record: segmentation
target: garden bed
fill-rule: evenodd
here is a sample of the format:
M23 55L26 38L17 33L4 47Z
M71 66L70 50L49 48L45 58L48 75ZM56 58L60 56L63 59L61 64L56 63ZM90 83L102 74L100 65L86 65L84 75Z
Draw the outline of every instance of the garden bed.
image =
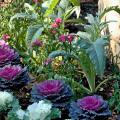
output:
M101 24L100 16L97 15L98 9L97 1L91 0L81 0L81 3L72 1L73 2L67 1L59 2L54 1L50 3L43 1L32 1L23 0L21 1L13 2L7 6L0 9L1 16L0 21L1 30L0 31L0 115L0 120L63 120L67 119L78 120L120 120L119 114L120 110L119 102L120 98L119 85L120 76L118 67L112 62L113 57L109 48L109 35L103 36L101 35L101 31L106 27L108 23ZM6 4L0 4L3 6ZM62 4L65 2L65 5Z

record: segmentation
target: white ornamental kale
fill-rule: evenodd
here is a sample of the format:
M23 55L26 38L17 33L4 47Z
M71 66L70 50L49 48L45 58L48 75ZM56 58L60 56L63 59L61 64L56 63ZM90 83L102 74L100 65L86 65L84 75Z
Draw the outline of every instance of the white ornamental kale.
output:
M34 103L31 105L29 105L26 111L24 111L21 109L20 109L16 112L18 119L23 120L25 119L23 118L28 118L30 120L45 120L47 116L48 117L50 115L52 107L52 104L44 101L42 100L40 101L38 102L40 103Z
M5 91L0 91L0 111L3 111L10 107L11 107L12 104L11 104L13 100L13 95Z
M29 113L27 113L30 119L31 120L35 120L40 119L41 120L45 120L45 119L51 112L52 104L50 103L46 103L46 102L42 100L43 101L39 101L39 103L33 103L32 105L28 106L28 110L27 108L28 112Z
M16 114L18 119L20 120L24 120L23 119L25 115L25 111L21 109L17 110Z

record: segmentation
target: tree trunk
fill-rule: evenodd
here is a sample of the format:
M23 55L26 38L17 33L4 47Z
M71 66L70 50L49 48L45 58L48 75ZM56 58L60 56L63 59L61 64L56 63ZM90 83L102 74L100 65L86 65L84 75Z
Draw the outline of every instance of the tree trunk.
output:
M111 39L110 41L110 45L112 53L114 57L114 62L117 63L117 64L120 69L120 14L118 14L118 13L114 11L111 11L106 14L105 15L102 19L102 23L104 21L117 21L115 22L110 22L108 25L108 30L111 36L110 39ZM98 5L99 10L100 12L104 10L105 8L113 6L119 6L120 8L120 0L99 0ZM101 33L104 34L104 32Z

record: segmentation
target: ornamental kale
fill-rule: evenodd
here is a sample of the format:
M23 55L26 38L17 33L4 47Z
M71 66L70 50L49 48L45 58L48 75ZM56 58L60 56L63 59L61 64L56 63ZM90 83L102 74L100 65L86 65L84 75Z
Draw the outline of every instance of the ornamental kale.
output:
M44 81L34 86L33 87L31 93L31 101L34 102L41 100L45 100L44 99L51 101L55 107L57 107L62 108L67 106L69 101L70 101L70 99L72 95L73 94L71 89L69 85L65 84L62 80L48 80Z
M13 97L13 95L9 93L4 91L0 91L0 112L1 112L5 111L11 107L12 107Z
M97 95L93 95L95 96L88 96L81 99L77 100L77 102L73 102L70 104L69 113L70 111L69 115L72 119L77 120L104 120L108 118L110 115L111 117L111 113L109 109L107 101L104 101L102 97Z
M12 89L19 89L25 85L27 84L27 83L30 79L30 78L26 69L27 68L22 68L21 66L17 65L8 65L4 66L4 67L0 69L0 88L1 90Z
M51 103L50 102L41 100L41 101L34 103L33 104L28 106L27 109L28 110L23 110L20 108L15 109L9 112L8 117L9 120L49 120L57 118L60 118L61 116L61 111L60 113L59 109L55 108L53 108Z
M11 64L15 64L19 63L19 56L17 52L16 52L8 46L6 45L2 45L4 46L0 46L0 67L4 67L6 65Z

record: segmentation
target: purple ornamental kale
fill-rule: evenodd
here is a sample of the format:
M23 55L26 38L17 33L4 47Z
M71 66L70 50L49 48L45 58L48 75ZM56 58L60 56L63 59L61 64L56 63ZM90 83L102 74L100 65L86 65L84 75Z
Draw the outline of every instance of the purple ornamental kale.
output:
M19 56L17 52L16 52L8 46L0 46L0 67L4 67L6 65L11 64L15 64L19 63Z
M70 111L69 115L72 119L77 120L106 120L110 115L111 117L111 113L108 106L108 102L103 100L104 99L100 96L96 95L92 96L88 96L81 99L77 100L77 102L73 102L70 104L69 113Z
M30 79L30 78L26 69L27 68L22 68L21 66L17 65L8 65L4 66L4 67L0 69L0 90L12 89L12 90L16 89L16 90L21 88L27 84L27 83Z
M31 93L31 101L33 102L37 102L44 99L51 101L55 107L63 108L67 106L69 101L70 101L72 94L73 94L71 89L69 85L65 84L62 80L47 80L42 82L38 84L37 84L34 86L33 87Z

